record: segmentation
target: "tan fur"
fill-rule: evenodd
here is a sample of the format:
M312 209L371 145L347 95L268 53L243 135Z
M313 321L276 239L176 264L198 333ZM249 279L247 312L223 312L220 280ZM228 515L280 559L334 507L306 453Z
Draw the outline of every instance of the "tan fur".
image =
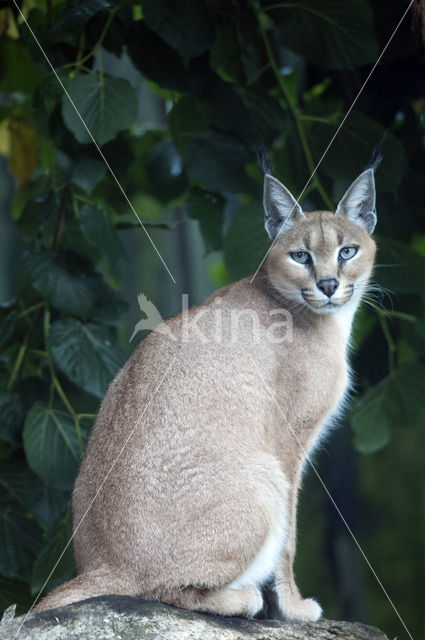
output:
M254 615L262 608L261 583L273 575L281 613L292 619L316 620L322 611L314 600L303 600L295 584L292 567L295 551L296 503L306 451L311 450L343 399L348 383L346 349L352 317L372 268L376 245L365 230L342 215L317 211L298 218L289 230L277 237L266 263L251 284L249 277L216 291L204 304L189 311L189 319L199 317L197 327L185 328L186 318L181 314L166 322L177 340L152 332L138 347L113 381L103 401L74 490L74 545L78 577L53 591L37 608L43 610L100 594L129 594L154 598L183 607L227 615ZM277 320L271 312L284 308L292 313L292 339L276 344L270 339L272 326ZM323 308L327 297L315 286L318 278L338 277L341 286L335 293L335 309ZM358 255L339 268L336 253L342 246L354 243L360 247ZM288 253L307 249L315 255L314 270L294 262ZM172 361L172 366L157 390L157 387ZM257 323L246 309L256 311ZM235 310L241 313L235 322Z

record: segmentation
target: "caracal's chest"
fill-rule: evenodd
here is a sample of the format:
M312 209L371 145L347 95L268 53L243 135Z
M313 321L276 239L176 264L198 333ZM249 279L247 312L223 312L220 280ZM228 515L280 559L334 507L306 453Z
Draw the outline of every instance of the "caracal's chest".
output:
M291 429L295 431L304 446L308 448L313 445L320 429L336 414L344 399L349 384L349 372L345 354L346 345L342 332L338 331L338 326L330 318L324 323L317 323L317 327L309 328L294 326L292 341L281 349L281 360L278 374L276 411L278 420L284 433L289 433L292 439Z

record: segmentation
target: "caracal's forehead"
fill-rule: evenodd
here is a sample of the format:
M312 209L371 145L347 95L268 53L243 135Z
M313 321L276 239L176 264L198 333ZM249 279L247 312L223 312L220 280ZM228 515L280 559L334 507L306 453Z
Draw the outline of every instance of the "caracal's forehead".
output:
M318 253L325 254L330 252L334 252L336 247L341 246L347 243L355 243L361 245L374 245L373 241L365 230L349 221L345 216L337 215L328 211L315 211L313 212L304 212L306 219L298 220L295 225L285 233L279 235L277 244L282 247L295 245L300 249L305 249L316 254Z

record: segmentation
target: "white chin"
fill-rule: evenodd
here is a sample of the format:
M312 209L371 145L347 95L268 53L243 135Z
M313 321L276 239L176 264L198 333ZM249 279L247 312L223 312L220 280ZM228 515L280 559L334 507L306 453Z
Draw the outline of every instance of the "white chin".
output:
M332 314L338 311L343 305L337 305L332 303L328 303L320 307L313 307L309 305L311 310L315 313L321 315L327 315Z

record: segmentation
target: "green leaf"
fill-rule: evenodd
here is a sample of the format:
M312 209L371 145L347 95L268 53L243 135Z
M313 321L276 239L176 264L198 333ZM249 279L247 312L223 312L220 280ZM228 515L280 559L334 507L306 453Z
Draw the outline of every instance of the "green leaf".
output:
M181 158L174 145L170 142L162 139L152 148L145 161L145 168L149 192L160 201L165 203L179 196L186 191L188 184L187 176L184 172Z
M119 131L125 130L132 126L137 116L137 94L129 82L123 79L107 75L90 74L75 76L68 84L67 91L92 135L98 144L102 145L114 139ZM81 144L93 142L91 138L74 109L67 95L64 93L62 100L62 116L67 127Z
M409 363L399 368L377 386L369 389L358 405L352 416L352 425L355 432L354 443L357 449L363 453L372 453L382 448L388 443L392 429L409 427L413 428L425 425L425 369L422 365Z
M183 153L185 164L192 177L213 191L222 191L232 193L250 192L254 184L245 172L245 166L248 156L247 149L232 135L212 131L199 136L188 136L183 148Z
M127 310L129 306L128 302L124 300L112 289L103 282L99 283L98 292L98 299L94 308L90 316L91 321L105 324L116 325L122 321L122 316Z
M352 336L350 340L350 353L353 354L358 351L377 325L378 323L377 315L371 309L366 307L366 305L361 305L356 314L352 330Z
M75 574L75 568L72 544L69 544L72 533L71 518L64 519L45 543L33 566L33 570L31 584L31 590L33 594L37 593L44 587L47 577L49 577L49 581L46 589L50 590L67 580L70 580ZM56 568L55 566L65 549L65 552ZM52 575L49 574L53 571Z
M208 122L197 101L190 96L182 96L174 105L169 114L168 119L170 129L177 147L181 152L184 148L184 145L189 135L194 134L204 133L208 131Z
M233 219L224 240L224 259L227 268L234 281L255 272L266 253L269 245L268 239L264 227L264 217L263 208L260 202L254 201L249 204L242 207Z
M36 494L32 504L32 513L42 525L45 530L50 531L56 529L58 522L65 517L66 509L71 497L71 490L65 490L54 489L48 486L44 483L40 482L40 484L37 488Z
M377 191L395 191L400 183L403 174L406 161L403 146L396 136L389 132L381 125L359 112L353 112L349 116L338 133L331 146L323 159L322 168L333 180L338 179L347 181L346 187L364 170L374 148L386 134L384 157L383 161L376 173ZM320 123L315 126L312 140L316 161L321 157L338 128L339 123ZM379 214L379 200L378 202L378 216Z
M224 218L224 209L226 202L225 198L221 194L205 191L197 187L193 187L189 192L188 196L185 203L187 213L191 218L200 221L200 229L203 237L206 253L220 250L222 246L222 229Z
M208 51L213 40L213 26L206 5L198 0L181 0L177 3L173 0L143 0L143 11L144 19L149 28L159 36L171 47L180 54L185 61L198 56Z
M70 251L63 252L53 255L40 251L33 251L27 250L22 257L22 267L34 288L56 308L62 311L85 318L89 315L96 301L96 288L99 280L90 269L91 265L83 258Z
M53 192L49 191L47 195L43 197L30 198L20 214L18 222L18 226L24 238L31 242L38 240L42 242L44 246L51 246L55 231L57 227L58 215L59 207L57 198Z
M243 84L245 79L241 62L239 55L239 46L235 36L235 32L234 25L230 24L217 25L216 38L210 54L210 65L221 79L227 82L239 84Z
M200 86L205 83L206 76L211 73L206 57L195 58L185 65L181 57L176 54L175 50L168 45L150 29L146 26L145 21L141 20L134 23L127 33L127 47L128 53L135 66L142 72L144 76L156 82L162 89L169 89L183 93L198 91ZM143 48L139 45L143 41Z
M249 113L250 117L250 141L260 147L271 146L282 133L285 123L285 113L275 98L269 96L265 96L263 92L251 89L240 92L241 98Z
M71 0L66 3L66 8L60 20L52 30L50 35L53 41L68 42L70 45L75 46L75 33L80 33L85 24L99 12L110 7L113 3L108 0L84 0L84 3L79 0Z
M367 0L351 0L348 11L346 0L301 0L297 2L283 2L278 4L279 8L269 14L274 20L286 47L292 49L310 61L327 69L345 69L375 62L379 54L374 32L372 11Z
M248 85L258 77L260 71L266 64L264 49L259 34L258 25L252 12L248 10L243 10L241 6L238 11L238 18L234 21L228 21L223 24L218 24L216 28L216 38L210 54L210 65L214 70L224 81L243 85Z
M388 396L389 400L387 412L391 416L392 426L402 428L406 427L413 428L425 426L425 367L417 363L407 363L395 371L388 379Z
M8 578L12 578L19 577L27 573L40 547L41 535L41 529L32 521L24 515L22 511L11 506L5 506L0 508L0 547L2 551L0 555L0 574Z
M16 580L0 577L0 610L3 611L12 604L19 603L16 610L17 616L27 612L31 606L34 599L30 592L29 585L25 582L21 580Z
M25 464L18 460L14 459L13 461L2 461L0 477L0 486L3 499L16 502L27 508L31 508L35 492L38 486L38 478L27 468Z
M355 433L354 440L354 445L359 452L363 453L373 453L381 449L389 442L390 438L391 427L386 412L386 402L387 396L385 383L368 390L351 419L353 428Z
M50 341L53 357L57 366L69 379L80 387L100 398L104 396L108 386L114 376L125 360L125 354L109 330L105 327L93 324L85 324L75 319L68 318L54 322L51 327L50 336Z
M407 244L388 238L379 237L377 241L378 247L378 263L385 266L376 269L376 278L379 284L391 291L404 294L419 293L423 292L425 277L425 258L418 253L415 249Z
M110 214L98 205L91 205L85 204L80 210L80 220L82 232L89 243L100 248L107 258L110 267L112 271L117 263L122 260L125 254L125 249L111 220Z
M31 408L26 417L23 433L23 441L26 457L30 468L50 486L59 489L69 489L73 485L80 463L80 453L79 442L75 424L69 414L55 409L46 408L41 402L36 402Z
M86 156L75 166L72 172L72 182L87 193L90 193L94 188L104 177L106 173L106 165L102 161Z
M0 392L0 439L13 444L17 440L24 417L24 408L21 399L17 394L1 389Z
M5 317L0 324L0 349L5 345L11 336L14 330L16 322L17 313L15 310L11 310Z
M37 86L41 82L42 74L40 67L34 61L27 47L23 44L22 39L17 40L13 40L3 37L0 46L0 57L2 61L0 88L7 93L19 92L23 97L31 96Z

